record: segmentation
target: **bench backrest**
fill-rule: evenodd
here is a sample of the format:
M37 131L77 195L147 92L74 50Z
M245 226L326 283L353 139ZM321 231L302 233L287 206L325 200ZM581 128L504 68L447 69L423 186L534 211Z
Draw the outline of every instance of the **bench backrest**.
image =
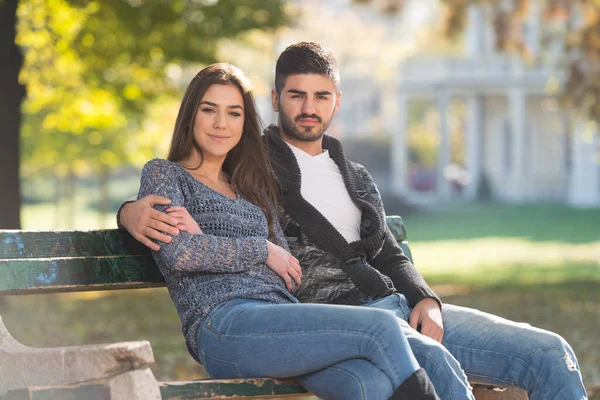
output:
M151 255L150 250L136 240L126 232L113 229L111 230L76 231L38 231L0 230L0 295L24 294L142 288L164 286L164 280ZM406 239L406 233L401 217L389 216L386 220L396 239L410 256L410 252Z

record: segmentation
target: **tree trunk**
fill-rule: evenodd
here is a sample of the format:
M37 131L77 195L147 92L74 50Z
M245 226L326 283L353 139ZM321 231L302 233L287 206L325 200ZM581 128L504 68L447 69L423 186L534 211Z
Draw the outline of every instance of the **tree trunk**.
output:
M25 95L25 88L18 81L18 75L23 63L22 53L15 43L16 29L16 13L18 0L2 0L0 4L0 150L0 203L2 207L0 214L0 229L20 229L20 202L21 204L19 173L19 137L21 117L20 105Z

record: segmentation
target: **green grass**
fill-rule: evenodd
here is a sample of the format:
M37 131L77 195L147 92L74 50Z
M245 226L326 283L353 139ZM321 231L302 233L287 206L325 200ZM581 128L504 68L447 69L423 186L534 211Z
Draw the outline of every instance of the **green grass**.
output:
M541 205L523 206L487 205L483 206L456 206L451 210L428 214L421 214L404 218L415 263L430 282L443 283L456 283L480 285L525 285L573 281L578 282L600 282L600 229L595 222L600 220L600 209L588 210L578 210L560 206Z
M600 208L592 209L576 209L561 205L540 204L522 205L512 205L492 204L470 205L455 204L446 206L441 211L411 215L404 218L407 226L410 240L419 243L452 240L465 240L487 238L516 238L534 242L557 242L583 244L600 241L600 228L597 223L600 219Z

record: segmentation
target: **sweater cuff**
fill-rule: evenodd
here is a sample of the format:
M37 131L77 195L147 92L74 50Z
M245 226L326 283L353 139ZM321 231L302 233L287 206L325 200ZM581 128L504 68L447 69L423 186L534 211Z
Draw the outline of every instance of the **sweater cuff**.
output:
M419 288L419 293L414 293L413 296L407 297L410 306L413 307L421 301L428 298L433 298L438 304L441 311L442 309L442 303L441 299L437 296L435 294L431 289L427 287L428 288Z
M118 229L122 230L126 230L126 228L121 224L120 219L120 215L122 210L125 205L136 201L137 199L137 197L131 197L123 203L122 203L117 212L116 216L116 220Z

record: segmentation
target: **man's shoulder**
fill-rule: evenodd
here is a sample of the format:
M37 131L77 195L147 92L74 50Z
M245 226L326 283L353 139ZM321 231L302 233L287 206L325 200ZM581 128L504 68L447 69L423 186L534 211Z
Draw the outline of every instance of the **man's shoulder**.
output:
M352 168L358 173L361 178L361 179L372 180L372 178L370 174L364 165L360 164L360 163L349 160L349 163Z

